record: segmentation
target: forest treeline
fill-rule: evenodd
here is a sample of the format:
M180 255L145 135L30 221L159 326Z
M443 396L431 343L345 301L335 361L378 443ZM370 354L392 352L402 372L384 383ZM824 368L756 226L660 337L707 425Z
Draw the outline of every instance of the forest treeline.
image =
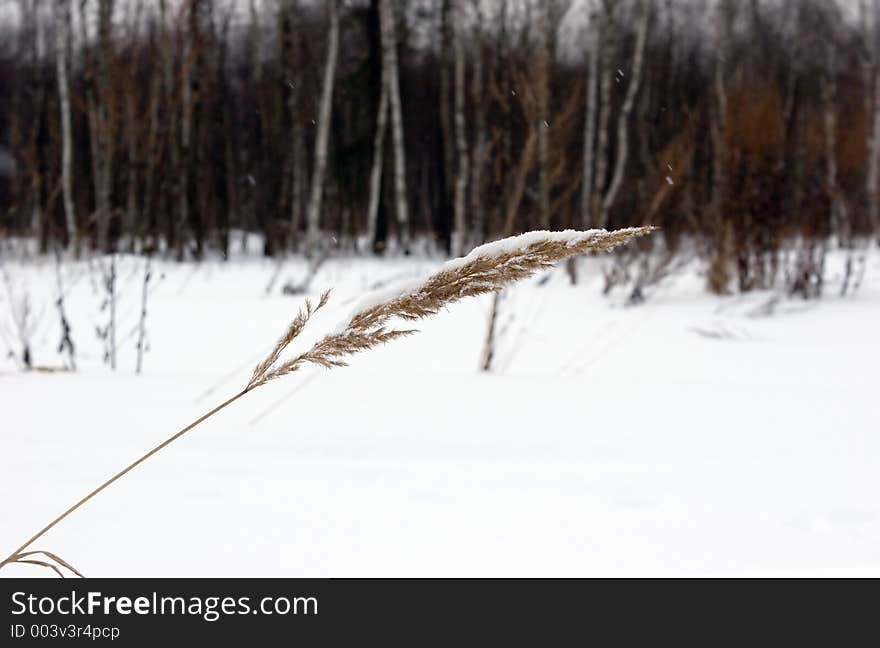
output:
M839 247L848 251L847 275L877 237L880 220L880 69L875 0L841 6L827 0L581 0L327 0L229 0L17 0L0 42L0 234L33 237L44 252L60 245L77 254L114 251L157 252L182 260L237 246L237 232L260 232L267 256L299 251L317 257L339 250L404 253L427 243L457 254L478 242L527 230L659 224L665 260L684 246L707 261L709 289L720 292L768 287L781 282L804 296L821 293L826 251ZM662 275L665 261L642 273Z

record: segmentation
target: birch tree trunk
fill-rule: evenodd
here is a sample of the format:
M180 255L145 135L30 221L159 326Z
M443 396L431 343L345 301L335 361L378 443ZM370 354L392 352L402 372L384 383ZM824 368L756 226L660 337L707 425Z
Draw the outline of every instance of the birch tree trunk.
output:
M454 114L456 149L458 158L454 202L454 230L452 238L452 256L462 256L468 238L465 208L469 169L469 164L465 120L465 82L464 31L464 0L456 0L454 16L455 23L453 48L454 52Z
M329 133L339 42L339 11L338 0L330 0L328 4L329 16L329 24L326 61L323 76L318 125L314 154L314 169L311 181L311 187L307 213L307 251L311 253L315 252L319 242L319 232L323 193L324 178L326 170Z
M62 161L61 165L62 183L62 191L68 251L78 249L77 232L72 183L72 135L68 67L68 59L70 48L71 0L56 0L55 16L56 60L62 132Z
M380 0L380 18L383 55L383 68L387 72L389 100L389 107L391 112L392 142L395 163L394 174L394 182L397 220L401 245L405 252L409 249L409 221L406 182L406 165L400 91L395 22L391 0Z
M618 117L617 138L616 146L617 152L614 171L611 182L603 200L599 227L606 227L608 214L616 199L623 181L628 157L628 146L629 120L640 85L644 52L650 17L650 11L648 5L643 3L640 9L642 14L639 22L632 68L626 95Z

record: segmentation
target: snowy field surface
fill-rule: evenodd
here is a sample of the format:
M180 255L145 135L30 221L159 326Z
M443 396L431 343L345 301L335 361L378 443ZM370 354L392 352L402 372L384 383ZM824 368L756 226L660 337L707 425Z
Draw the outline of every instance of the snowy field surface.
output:
M261 387L155 456L55 528L33 548L55 551L89 576L577 576L660 575L880 575L880 426L877 419L880 306L880 258L873 258L860 292L844 299L831 295L817 303L774 298L769 292L725 299L705 295L702 279L690 268L652 290L644 306L624 307L624 293L601 297L603 258L584 261L579 286L571 287L561 267L512 288L502 302L495 372L478 372L491 297L462 302L420 325L421 333L355 358L351 367L329 371L309 369ZM270 296L265 293L276 264L256 259L178 265L158 262L148 316L149 347L142 375L135 375L135 327L138 319L143 259L120 260L119 367L110 372L94 330L106 320L97 272L84 263L66 268L67 304L80 364L76 373L22 373L10 357L0 360L0 549L5 555L82 495L143 452L242 388L302 302L278 290L287 279L305 275L303 262L287 262ZM331 302L309 325L293 352L332 328L368 290L440 266L437 260L328 260L312 284L315 293L333 286ZM35 318L34 364L60 367L53 262L6 263L16 301L27 294ZM9 292L0 290L0 343L15 347ZM38 567L12 565L0 576L45 575Z

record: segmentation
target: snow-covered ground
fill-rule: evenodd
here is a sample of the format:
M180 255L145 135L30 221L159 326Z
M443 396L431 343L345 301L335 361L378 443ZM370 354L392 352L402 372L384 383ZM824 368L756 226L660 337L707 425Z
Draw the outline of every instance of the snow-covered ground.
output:
M500 343L494 373L478 372L490 297L463 302L420 326L422 333L356 358L349 369L304 371L260 388L184 437L90 502L34 546L59 553L89 576L504 576L880 574L880 428L877 421L880 303L880 258L873 258L859 294L810 303L782 299L768 316L769 293L723 299L707 296L692 269L668 279L639 307L624 307L622 296L601 297L601 259L585 261L580 285L572 288L561 268L514 287L502 302ZM82 265L67 268L68 308L79 357L77 373L21 373L11 359L0 360L0 549L5 555L80 496L142 452L237 391L300 305L300 298L280 295L283 280L304 274L302 262L288 262L271 297L264 294L274 265L260 259L159 266L148 318L150 345L142 375L134 375L136 325L140 298L141 260L124 259L120 271L119 370L104 366L95 328L105 322L97 276ZM335 287L330 305L311 322L297 349L333 327L370 286L437 266L438 260L329 260L312 287ZM60 366L53 263L6 264L18 298L27 292L36 321L34 364ZM14 345L8 294L0 290L0 327L8 345ZM44 575L37 567L11 566L0 575Z

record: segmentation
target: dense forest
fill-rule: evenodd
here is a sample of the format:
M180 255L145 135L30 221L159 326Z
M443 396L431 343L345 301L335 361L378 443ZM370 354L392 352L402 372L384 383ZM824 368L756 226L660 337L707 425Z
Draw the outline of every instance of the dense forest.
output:
M28 237L44 252L62 248L72 255L114 252L157 253L181 260L231 252L244 233L261 233L266 255L403 254L426 249L458 254L476 242L529 230L658 224L650 262L619 264L624 275L634 266L644 282L661 275L678 254L697 255L706 262L709 289L719 293L780 285L807 298L822 293L825 253L840 248L848 257L844 289L857 278L880 224L880 55L875 0L840 6L827 0L547 0L328 0L244 0L19 0L6 3L0 53L0 238Z

